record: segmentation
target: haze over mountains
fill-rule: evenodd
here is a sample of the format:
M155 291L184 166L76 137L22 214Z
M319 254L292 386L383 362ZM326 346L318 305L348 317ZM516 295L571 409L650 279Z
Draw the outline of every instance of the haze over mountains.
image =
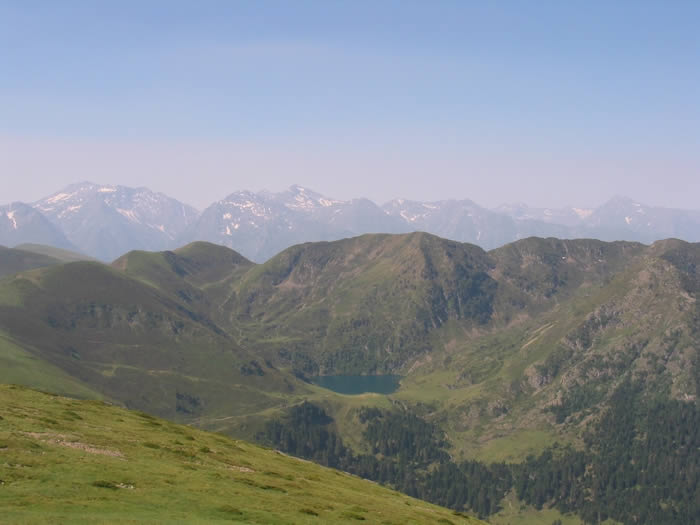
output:
M405 233L423 231L454 240L476 244L485 249L492 249L525 237L594 238L607 241L626 240L647 243L671 237L693 242L700 240L700 211L648 206L618 195L597 208L534 208L522 203L508 204L490 210L467 199L455 199L427 202L395 199L380 206L368 199L336 200L296 185L277 193L266 191L237 191L214 203L201 212L168 196L146 189L85 182L71 185L34 203L13 203L0 207L0 244L13 247L23 243L35 243L75 250L105 261L110 261L132 249L155 250L171 249L199 239L231 247L253 261L263 262L287 247L304 242L329 241L367 233Z
M136 188L81 183L72 185L31 205L43 214L68 237L77 248L87 254L103 260L110 260L131 249L166 249L196 220L198 213L194 208L162 194L153 192L145 188Z

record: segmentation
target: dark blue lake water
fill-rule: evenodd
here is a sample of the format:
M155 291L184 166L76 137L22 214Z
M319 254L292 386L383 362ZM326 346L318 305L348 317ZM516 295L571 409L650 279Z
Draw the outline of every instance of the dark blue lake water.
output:
M337 375L335 376L318 376L311 379L312 383L335 392L347 395L356 395L370 392L374 393L387 394L395 392L399 387L399 382L402 376L394 375L375 375L363 376Z

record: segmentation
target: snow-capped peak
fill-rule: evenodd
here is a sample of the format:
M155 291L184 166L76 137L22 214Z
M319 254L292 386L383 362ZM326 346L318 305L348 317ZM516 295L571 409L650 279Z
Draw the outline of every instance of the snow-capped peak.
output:
M166 249L199 216L196 210L161 193L157 193L143 187L135 188L116 185L81 182L67 187L31 205L63 231L72 243L85 252L108 260L120 255L129 248L136 246L151 246L156 249ZM114 240L111 246L105 247L102 240L106 236Z

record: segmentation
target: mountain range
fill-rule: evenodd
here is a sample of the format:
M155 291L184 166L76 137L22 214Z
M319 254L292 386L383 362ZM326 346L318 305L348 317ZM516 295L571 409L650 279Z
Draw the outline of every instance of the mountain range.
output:
M570 408L574 415L600 403L624 375L638 375L651 388L665 390L676 399L696 399L700 366L696 359L699 245L675 240L660 241L648 247L638 243L528 238L488 252L473 245L451 241L423 233L397 235L373 234L332 242L308 243L289 248L260 265L225 247L199 242L168 252L130 251L110 265L92 261L70 262L24 249L4 249L0 271L0 335L13 352L25 352L92 390L133 407L176 419L212 420L221 415L252 414L283 401L318 391L306 379L314 375L399 373L404 376L400 397L416 402L424 398L426 384L445 402L444 422L461 450L480 450L485 423L500 411L499 434L522 431L515 422L543 425L555 434L564 429L541 409L566 403L567 393L595 386L600 396Z
M100 398L134 409L238 437L259 440L286 451L365 476L457 510L470 509L483 516L530 505L580 513L590 522L602 515L624 522L643 504L647 523L687 523L687 513L695 511L700 438L697 403L700 386L700 246L671 238L648 246L637 242L527 238L490 250L424 233L370 234L341 240L294 245L259 265L224 246L199 241L169 252L130 251L109 264L92 261L69 262L25 249L6 249L0 264L0 380L78 397ZM389 395L342 396L311 383L313 375L399 374L400 389ZM684 431L668 441L651 426L657 422ZM527 473L499 468L501 461L529 464ZM648 463L649 451L639 446L654 446L659 464ZM640 468L665 468L649 478ZM653 505L656 496L663 485L664 505ZM545 480L567 478L551 489ZM593 494L592 499L575 499L576 494ZM586 450L554 447L557 442ZM415 443L400 450L395 443Z
M0 207L0 244L12 247L25 243L37 243L77 251L104 261L111 261L127 251L137 249L152 251L172 249L197 240L212 242L231 248L253 261L262 262L288 247L305 242L330 241L368 233L404 233L423 231L453 240L475 244L487 250L527 237L594 238L607 241L624 240L648 243L667 238L677 238L692 242L700 241L700 211L684 210L649 206L618 196L596 208L533 208L521 203L487 209L469 200L447 200L427 202L398 199L379 205L367 199L336 200L296 185L282 192L234 192L201 212L168 196L142 188L85 183L74 184L32 204L14 203Z

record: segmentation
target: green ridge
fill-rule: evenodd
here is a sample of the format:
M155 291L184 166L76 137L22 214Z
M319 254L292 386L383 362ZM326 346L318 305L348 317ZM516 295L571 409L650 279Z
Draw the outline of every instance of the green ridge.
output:
M698 246L670 239L648 247L637 243L527 238L490 252L423 233L401 235L366 235L334 242L309 243L289 248L264 264L255 265L230 249L198 242L167 253L130 252L109 266L92 262L78 262L25 271L0 281L0 327L16 346L98 393L132 408L249 438L286 407L306 399L323 404L354 448L365 448L354 427L351 408L399 403L428 417L446 431L454 457L517 461L557 441L578 443L589 422L605 409L610 394L623 378L641 380L648 392L677 399L696 399L700 382L698 347ZM401 388L395 394L361 399L337 395L303 382L311 374L384 373L402 374Z
M64 262L58 258L42 253L38 253L28 250L0 246L0 278L17 273L22 271L49 266Z
M72 251L45 245L30 243L23 243L14 247L21 250L49 256L64 262L88 261L87 260L95 261L96 259L86 255Z

